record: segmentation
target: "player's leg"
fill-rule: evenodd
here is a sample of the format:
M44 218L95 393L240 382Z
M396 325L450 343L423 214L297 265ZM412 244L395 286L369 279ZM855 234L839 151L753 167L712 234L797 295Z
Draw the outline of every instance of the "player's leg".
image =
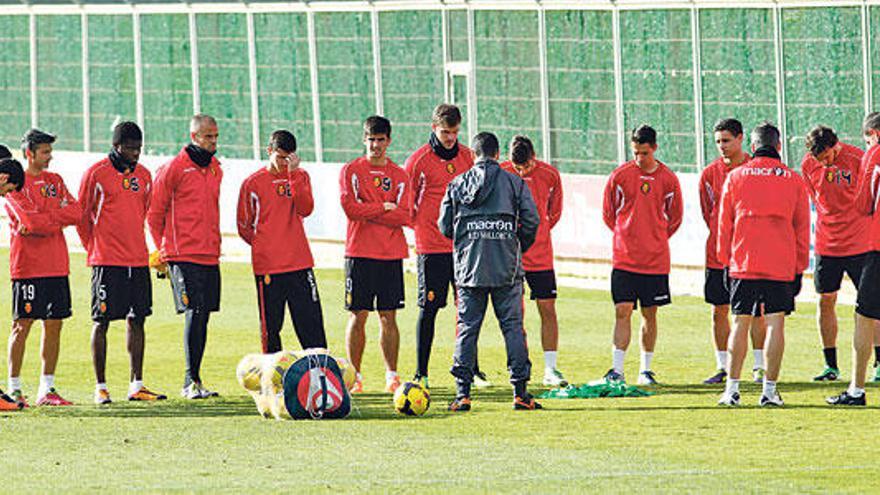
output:
M26 345L27 338L34 321L33 319L20 318L13 320L12 327L8 341L8 379L9 395L17 402L27 407L26 397L22 392L22 382L20 376Z
M400 386L400 381L397 372L397 365L399 350L399 331L396 319L396 310L379 310L380 337L380 345L386 370L386 387L385 391L392 393Z
M825 362L825 370L819 375L813 378L816 381L836 381L839 375L839 370L837 360L837 345L838 325L836 309L837 292L820 293L820 299L818 303L817 322L819 329Z
M131 401L150 401L167 399L166 395L149 390L144 384L144 377L143 368L146 344L145 327L146 318L152 314L152 284L150 278L150 269L146 267L128 267L122 269L127 280L128 291L121 290L117 291L127 296L124 302L118 303L124 308L128 308L124 318L126 322L126 345L130 361L130 381L127 398Z
M728 342L727 380L724 392L718 402L719 405L736 406L740 403L739 384L744 360L748 350L748 340L753 318L761 313L760 304L754 285L754 281L730 278L729 283L731 298L730 303L731 311L734 316L733 324Z
M91 273L91 316L93 324L90 344L96 383L94 395L95 404L101 405L108 404L112 402L106 383L105 375L107 350L107 333L111 319L111 311L116 310L114 303L110 296L120 290L129 290L125 286L115 283L115 267L93 266Z
M355 394L363 391L363 383L361 373L361 363L366 341L365 332L365 327L369 312L375 309L375 295L370 282L370 260L363 258L346 258L345 265L345 307L350 313L346 328L346 347L347 357L357 373L357 379L351 390Z
M766 361L767 369L763 382L763 392L759 402L759 406L782 406L783 402L776 386L780 373L785 347L785 316L792 313L795 308L795 297L800 288L795 286L790 282L762 281L761 286L761 297L765 314L764 319L766 323L767 332L764 350Z
M470 394L473 381L477 342L485 314L489 293L485 288L458 287L457 291L458 295L458 302L457 306L458 320L455 348L451 373L456 378L456 398L449 406L450 411L465 411L470 409Z
M654 373L651 368L651 364L656 344L658 327L657 320L657 306L652 306L646 307L642 306L641 311L640 346L641 350L640 357L640 370L638 379L638 383L644 385L657 385Z
M558 320L555 302L557 295L556 277L553 269L542 271L526 272L526 280L530 289L530 299L535 301L541 321L541 339L545 365L543 381L544 385L559 387L569 384L557 367L558 353Z
M292 273L290 280L291 288L288 292L287 304L292 318L294 328L302 349L317 348L327 349L327 342L324 325L321 303L315 276L311 268Z
M357 373L357 380L351 392L362 392L361 364L365 346L365 325L369 314L369 310L356 310L350 312L346 328L346 348L347 358L354 368Z
M512 286L493 288L490 292L494 311L504 338L511 383L514 389L513 405L515 410L533 410L542 408L527 391L527 385L531 375L531 363L529 359L527 341L523 323L522 282L517 280Z
M605 379L609 381L624 381L624 364L625 354L629 346L631 338L631 319L633 311L636 307L637 296L634 278L634 274L613 268L611 276L611 291L615 309L615 320L612 338L612 368L605 374Z
M404 283L402 260L394 260L392 261L379 261L373 264L372 282L376 295L376 307L379 313L380 333L380 343L386 370L386 392L394 392L401 383L397 371L397 366L399 351L399 330L396 318L396 311L404 307L405 292Z
M753 353L753 379L755 383L763 383L766 367L766 363L764 350L766 338L767 330L766 322L764 316L755 316L752 321L750 331Z
M95 403L99 405L112 403L106 383L105 372L106 366L107 344L107 332L109 328L109 321L93 322L91 338L91 346L93 366L95 374L96 386L94 397Z
M191 399L198 399L216 396L218 394L203 388L200 370L206 344L208 324L211 310L219 305L219 271L215 272L216 267L191 263L171 263L169 267L177 311L184 314L184 345L186 365L182 396Z
M726 378L727 354L727 342L730 334L729 303L730 299L729 292L726 286L726 271L722 269L706 268L704 282L704 300L712 306L712 331L716 363L716 373L703 381L707 384L714 384L723 383Z
M260 321L261 341L262 353L276 353L283 349L280 336L280 332L283 326L285 306L288 294L291 291L289 277L278 275L255 275L257 291L257 297Z
M417 357L417 368L414 379L427 384L428 368L435 332L436 318L441 308L445 307L448 294L448 289L453 280L453 269L452 254L427 254L419 255L417 260L418 278L418 299L419 313L417 319L417 339L416 343Z
M63 325L63 320L71 316L70 292L68 277L45 278L41 283L46 290L39 289L46 298L46 317L43 321L43 332L41 342L42 371L38 393L37 405L66 406L71 404L58 393L55 386L55 373L60 352L61 332Z

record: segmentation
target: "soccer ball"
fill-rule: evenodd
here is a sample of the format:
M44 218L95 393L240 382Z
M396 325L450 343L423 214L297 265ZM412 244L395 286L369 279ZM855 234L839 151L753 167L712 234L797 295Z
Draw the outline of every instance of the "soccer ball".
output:
M237 366L236 373L238 383L247 390L257 392L261 390L262 368L263 362L262 355L258 354L249 354L244 357Z
M420 384L412 382L405 382L398 387L393 397L394 406L398 413L411 416L419 416L424 414L429 409L430 403L430 396L429 391Z
M342 373L344 385L346 390L350 390L353 386L356 380L356 372L354 368L346 358L335 358L336 362Z

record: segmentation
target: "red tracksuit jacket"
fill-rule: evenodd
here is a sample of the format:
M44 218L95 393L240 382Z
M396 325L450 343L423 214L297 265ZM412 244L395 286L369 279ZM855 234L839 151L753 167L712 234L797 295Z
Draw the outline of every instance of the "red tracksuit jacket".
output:
M157 247L161 249L163 260L170 261L190 262L207 265L218 265L221 241L219 222L219 196L223 172L216 158L205 168L199 167L189 157L184 148L178 155L157 171L153 187L153 196L147 217L151 235Z
M860 191L857 202L857 207L861 212L870 216L869 237L869 249L873 251L880 251L880 213L878 213L878 202L880 202L880 144L871 147L863 157L862 164L863 176L860 182Z
M25 183L21 191L6 194L6 208L10 221L10 271L12 280L65 276L69 275L69 259L67 246L62 229L66 226L75 224L81 220L82 211L76 200L68 191L60 175L44 170L38 177L25 173Z
M453 242L441 234L437 224L440 206L450 181L473 166L473 154L471 150L459 143L459 153L452 161L445 161L434 152L429 144L425 144L416 151L406 160L405 167L409 180L409 191L411 195L412 213L412 224L415 235L416 253L422 254L453 253Z
M302 169L276 174L264 168L249 176L243 183L240 190L237 211L237 226L240 237L251 246L253 271L257 275L286 273L313 267L313 259L303 225L303 219L313 212L314 202L308 173Z
M151 198L152 188L151 173L139 163L131 173L123 173L115 168L108 157L89 167L81 180L79 194L79 202L83 215L77 227L80 238L88 254L87 262L88 266L108 266L141 267L148 266L149 256L145 235L145 221Z
M390 160L386 160L386 165L374 168L366 157L361 157L343 166L340 177L341 205L348 219L345 256L387 260L405 259L408 255L408 250L402 227L410 222L409 195L407 191L408 178L406 172ZM393 210L386 212L382 203L386 202L393 202L399 206Z
M529 172L521 176L511 161L506 161L501 164L502 169L520 177L525 181L537 206L540 221L535 242L522 257L524 270L530 272L552 270L554 266L551 230L558 222L562 215L563 197L561 178L559 172L552 165L535 159L536 164Z
M722 189L726 178L731 169L724 163L723 158L719 157L707 166L701 174L699 182L699 193L702 215L709 231L709 235L706 244L706 268L722 269L723 265L717 257L718 219ZM745 164L751 157L747 155L746 160Z
M728 266L732 277L742 279L756 279L776 281L791 281L806 269L809 263L810 216L808 195L802 178L777 159L763 156L759 156L730 172L723 188L719 218L718 258L724 266Z
M634 161L629 161L616 168L610 176L604 191L603 218L606 224L613 232L613 268L643 274L668 274L670 270L670 256L668 240L680 226L683 218L683 205L679 181L670 169L658 161L658 168L651 174L644 173Z
M864 153L861 149L841 142L842 149L833 164L827 167L821 165L809 152L804 155L801 166L804 179L818 215L815 234L815 252L823 256L849 256L865 253L870 251L868 233L871 218L855 207L862 172L861 165Z

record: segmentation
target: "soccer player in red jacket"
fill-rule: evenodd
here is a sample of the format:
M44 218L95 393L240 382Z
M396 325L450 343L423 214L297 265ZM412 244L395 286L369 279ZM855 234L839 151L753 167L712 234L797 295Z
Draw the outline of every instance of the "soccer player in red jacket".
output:
M709 231L706 246L706 265L704 289L704 300L713 306L713 334L716 353L716 374L704 380L704 384L717 384L725 382L728 356L727 348L730 331L730 296L727 286L728 269L722 265L717 256L718 217L722 187L729 172L752 158L742 149L743 127L739 121L733 118L720 120L714 127L714 139L720 155L702 171L699 182L699 192L701 212ZM761 383L765 372L763 349L766 332L763 318L755 318L752 323L751 332L754 359L753 376L756 382Z
M77 223L81 216L81 210L76 200L68 191L60 175L46 171L52 159L52 146L56 136L32 128L22 139L22 149L28 163L23 190L6 195L6 207L10 222L10 268L13 285L13 327L9 338L8 363L10 396L26 407L20 374L28 335L34 320L43 320L43 330L41 346L42 370L36 405L62 406L72 405L55 390L54 375L60 350L60 336L63 320L71 316L71 304L69 282L69 258L63 228Z
M718 405L735 406L740 402L739 379L748 344L748 333L754 317L764 315L767 327L765 351L767 368L759 406L783 406L783 401L776 388L784 350L784 317L795 309L795 297L800 290L801 276L809 263L809 244L810 216L808 195L801 177L781 162L779 154L782 144L779 130L769 122L756 126L751 135L753 159L729 173L723 188L719 218L718 257L722 264L729 267L732 311L735 317L729 345L728 377L725 390Z
M315 276L312 269L314 263L302 220L313 212L314 202L308 173L299 167L300 160L296 153L297 143L294 135L286 130L276 130L271 134L267 150L269 161L268 165L249 176L241 185L237 210L237 226L240 237L251 246L252 265L256 283L261 329L262 348L264 353L274 353L283 350L280 334L284 322L285 306L289 308L295 331L303 349L327 347L321 305Z
M848 388L839 395L827 398L827 402L832 405L855 406L866 406L865 383L872 345L876 345L875 336L880 323L880 244L880 212L877 207L880 202L880 112L871 112L863 120L862 130L868 150L862 158L862 173L855 207L861 212L870 216L867 234L869 241L869 249L860 278L855 313L855 325L853 337L853 364L852 379Z
M856 208L856 202L861 176L861 164L864 153L861 149L839 141L834 131L830 127L817 126L806 135L807 152L802 159L802 173L817 213L814 247L815 253L814 286L820 297L817 315L817 319L826 367L822 373L814 378L815 381L836 381L840 374L837 361L837 344L838 325L835 307L838 292L845 272L854 285L858 287L865 259L869 250L869 235L870 217Z
M611 173L604 192L603 217L606 224L613 232L613 268L611 276L611 290L615 308L615 321L612 354L612 368L604 375L608 382L624 382L624 358L631 339L631 317L634 309L641 305L641 358L638 384L657 384L651 364L657 336L657 308L671 302L669 287L670 255L668 240L681 225L683 214L682 196L678 179L674 173L654 156L657 149L656 131L647 124L632 130L630 141L634 159L621 165Z
M545 364L543 384L556 387L563 387L569 384L557 367L558 345L558 324L555 302L557 292L551 231L562 216L563 194L560 174L552 165L536 159L533 143L527 136L514 136L510 144L510 160L500 164L502 169L520 177L525 181L537 206L540 221L535 242L523 256L522 260L526 280L531 290L530 298L536 302L541 319L541 333Z
M186 368L182 396L189 399L199 399L218 396L203 385L200 369L205 349L210 312L219 311L221 284L219 265L220 245L219 206L220 188L223 172L215 156L219 132L215 118L199 113L193 117L190 124L191 143L184 147L179 154L157 171L153 187L153 195L147 217L150 233L160 253L161 260L167 263L177 314L185 313L184 338Z
M148 264L149 253L146 243L144 226L152 191L152 179L149 171L138 162L143 142L142 132L135 122L122 122L113 129L112 148L108 156L91 166L85 173L80 183L79 200L83 215L77 227L80 238L87 252L87 264L92 268L91 287L92 291L91 316L94 323L91 344L96 379L95 404L110 404L111 399L105 378L107 346L107 332L111 321L126 320L127 344L130 356L130 384L127 399L134 401L164 400L167 396L150 391L143 385L143 361L145 345L144 325L146 317L152 314L152 287Z
M396 320L396 311L404 307L404 289L402 261L409 253L402 227L410 222L409 195L407 191L408 178L405 171L390 160L385 153L391 142L391 122L382 116L371 116L364 121L364 142L367 154L346 164L340 174L341 205L348 219L345 255L345 306L350 315L346 330L347 357L359 374L352 391L361 392L363 387L360 373L365 341L365 325L370 311L378 310L380 323L380 342L386 369L386 391L393 393L400 384L397 368L399 345L399 332Z

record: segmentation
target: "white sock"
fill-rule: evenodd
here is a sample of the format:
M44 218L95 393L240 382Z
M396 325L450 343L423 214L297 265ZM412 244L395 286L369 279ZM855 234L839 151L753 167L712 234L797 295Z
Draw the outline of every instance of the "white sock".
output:
M614 348L613 347L612 354L612 368L617 372L622 375L624 372L624 362L626 351Z
M728 355L728 351L717 350L715 351L716 357L716 365L718 370L726 370L727 368Z
M754 369L765 369L763 349L753 349L754 365Z
M726 382L725 390L725 394L731 394L739 392L739 387L740 379L732 379L728 378Z
M10 391L21 390L22 388L22 383L21 378L17 376L18 377L9 377L8 380L8 384Z
M398 377L398 373L395 371L386 371L386 382L390 381Z
M96 391L98 391L102 390L107 391L108 389L106 385L106 383L97 383L96 386Z
M49 392L54 386L54 375L41 375L40 379L40 383L38 393L38 397L42 397L49 393Z
M763 395L766 397L771 398L776 395L776 382L768 380L765 377L763 384Z
M849 395L857 398L863 396L865 392L865 388L859 388L852 384L851 384L848 390Z
M641 351L640 360L640 373L646 371L651 371L651 361L653 356L653 352Z
M130 383L129 390L129 394L133 394L139 391L144 387L143 382L142 380L135 380Z
M556 369L557 365L557 361L558 351L544 351L545 369L548 370L552 370Z

